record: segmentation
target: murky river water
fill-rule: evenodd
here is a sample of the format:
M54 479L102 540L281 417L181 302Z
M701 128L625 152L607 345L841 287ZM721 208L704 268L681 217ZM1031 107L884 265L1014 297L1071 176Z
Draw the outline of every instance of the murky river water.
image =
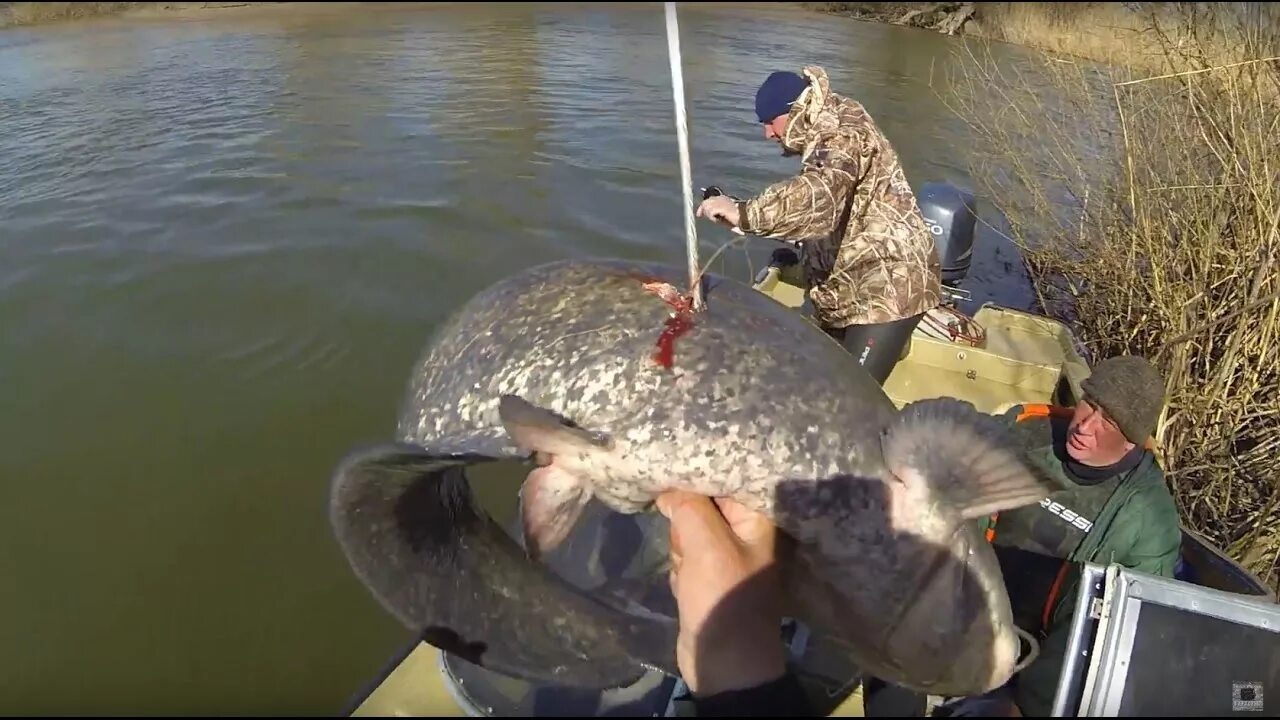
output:
M0 471L5 497L0 528L0 699L10 712L333 713L406 638L349 573L329 533L325 513L327 473L351 445L390 437L407 371L433 325L478 288L533 263L593 253L684 262L680 181L661 5L635 7L490 7L267 15L229 12L163 22L102 22L0 33ZM753 123L753 88L770 70L815 62L828 68L836 90L861 98L895 142L914 184L939 179L965 184L964 127L942 107L927 84L932 64L946 63L946 38L793 10L694 8L681 11L695 180L746 194L797 170ZM1014 257L981 227L973 295L1023 307L1029 299ZM702 222L703 257L730 236ZM738 250L719 269L746 280L750 265ZM757 269L773 246L758 240L750 260Z

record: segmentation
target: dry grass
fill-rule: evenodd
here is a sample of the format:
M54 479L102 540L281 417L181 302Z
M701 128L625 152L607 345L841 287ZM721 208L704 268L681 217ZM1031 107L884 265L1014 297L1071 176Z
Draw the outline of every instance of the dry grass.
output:
M1159 50L1147 41L1142 15L1121 3L991 3L978 3L977 26L969 28L970 34L1022 45L1049 52L1110 63L1117 62L1139 67L1158 65L1161 58Z
M1194 4L1097 2L1093 3L977 3L979 24L969 30L986 37L1155 75L1179 72L1189 68L1187 53L1199 55L1213 65L1224 65L1249 59L1250 53L1270 31L1268 24L1280 19L1274 9L1261 4L1222 4L1200 7Z
M1224 29L1237 20L1189 9L1175 15L1147 16L1146 42L1160 49L1160 64L1172 74L1133 78L1131 69L1110 69L1050 58L1018 68L996 63L976 41L969 41L948 101L976 132L973 178L1008 217L1014 240L1022 249L1046 313L1070 322L1095 359L1122 353L1142 354L1154 360L1167 377L1168 407L1157 431L1158 446L1184 520L1274 587L1280 587L1280 219L1280 60L1279 24L1267 21ZM1222 67L1222 36L1239 37L1232 66Z
M1215 65L1243 60L1252 40L1243 28L1259 29L1276 20L1276 10L1261 3L1221 4L1197 8L1194 4L1089 2L933 2L876 3L834 2L800 4L812 10L848 15L867 20L933 28L940 14L961 14L969 4L974 9L961 26L962 35L1022 45L1046 52L1140 70L1152 75L1179 71L1185 67L1177 47L1172 48L1153 31L1153 16L1165 29L1181 25L1194 31L1192 45L1198 51L1209 51Z

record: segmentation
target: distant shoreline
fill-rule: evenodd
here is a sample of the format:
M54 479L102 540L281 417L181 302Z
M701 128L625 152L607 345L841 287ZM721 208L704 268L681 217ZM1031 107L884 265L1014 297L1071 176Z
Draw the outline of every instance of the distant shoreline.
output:
M863 21L897 25L952 35L1011 43L1050 53L1103 62L1117 60L1128 62L1134 58L1135 36L1143 30L1143 16L1120 5L1096 4L1088 8L1069 8L1066 3L927 2L890 3L794 2L768 5L847 17ZM350 12L355 7L367 10L429 5L451 5L455 3L177 2L0 2L0 29L39 26L106 18L148 20L181 19L233 12L237 13L306 14ZM732 3L747 6L755 3Z
M1139 71L1164 72L1171 68L1158 40L1152 33L1152 25L1176 26L1185 18L1159 3L1092 3L1084 7L1075 7L1065 2L1020 3L1016 2L910 2L900 3L805 2L797 4L811 11L842 16L864 21L898 25L955 36L1013 44L1051 55L1132 68ZM1228 46L1234 44L1214 37L1207 43Z
M12 2L0 4L0 29L57 25L96 19L152 20L161 19L180 19L227 13L247 13L266 11L275 14L292 14L326 12L348 12L355 6L372 7L389 6L393 3L242 2Z

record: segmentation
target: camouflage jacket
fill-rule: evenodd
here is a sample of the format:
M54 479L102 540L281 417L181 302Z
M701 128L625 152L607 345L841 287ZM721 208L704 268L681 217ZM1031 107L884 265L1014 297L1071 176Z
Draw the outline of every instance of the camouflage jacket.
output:
M1037 599L1042 606L1044 627L1023 629L1040 632L1040 655L1014 679L1014 700L1025 716L1048 716L1067 648L1083 562L1116 564L1161 576L1173 577L1180 554L1182 535L1177 507L1154 455L1145 451L1135 466L1097 484L1102 497L1086 504L1093 508L1084 522L1073 516L1071 505L1079 497L1077 482L1066 474L1055 446L1063 444L1072 409L1028 405L1013 407L1003 418L1021 441L1033 466L1063 489L1037 504L1000 512L994 519L980 520L980 527L995 531L987 536L998 546L1018 546L1042 524L1071 524L1085 530L1079 541L1065 546L1062 558L1052 560L1057 578L1047 596ZM1020 591L1017 577L1006 575L1012 602Z
M819 324L831 328L888 322L926 312L940 302L940 265L937 251L893 148L861 104L830 92L827 76L820 67L805 67L811 83L793 106L783 142L784 149L802 154L802 172L797 176L774 184L740 205L740 228L750 234L796 240L803 243L810 294Z

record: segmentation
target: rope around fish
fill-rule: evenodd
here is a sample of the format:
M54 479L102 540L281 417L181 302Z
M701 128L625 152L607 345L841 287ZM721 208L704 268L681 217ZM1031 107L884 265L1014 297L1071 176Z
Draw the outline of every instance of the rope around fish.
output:
M685 104L679 34L675 2L665 2L665 13L669 60L670 64L683 189L687 258L692 312L701 312L705 307L700 279L697 239L692 194L692 177L688 139L687 116Z

